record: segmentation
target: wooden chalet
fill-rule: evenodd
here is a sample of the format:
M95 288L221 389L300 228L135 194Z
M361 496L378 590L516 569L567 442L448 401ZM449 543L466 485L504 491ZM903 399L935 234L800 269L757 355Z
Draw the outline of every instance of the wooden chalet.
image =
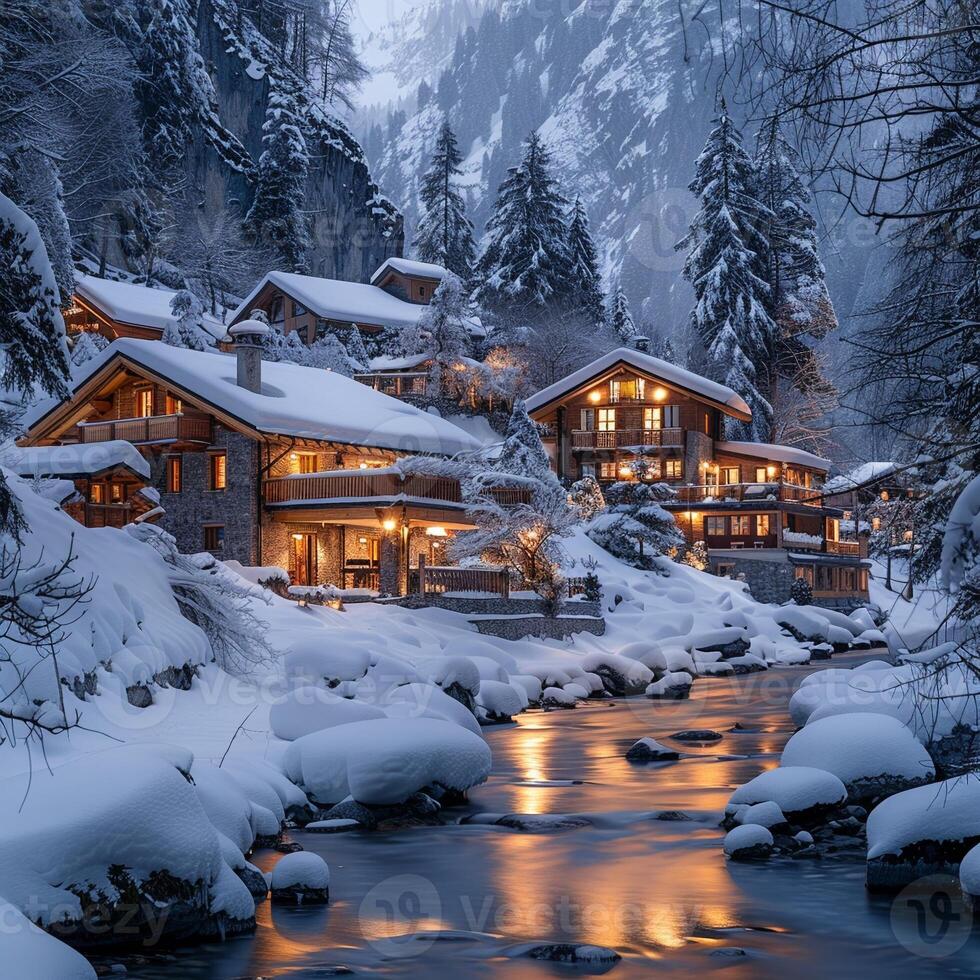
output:
M593 475L602 485L636 477L672 486L677 498L665 504L689 543L704 541L713 572L745 576L759 598L786 598L793 578L806 577L819 601L843 606L867 599L866 541L842 541L839 509L827 506L820 490L831 463L794 447L724 440L725 419L751 420L749 406L733 390L639 351L621 347L527 399L526 406L531 417L546 426L545 444L558 476L570 482Z
M431 566L441 567L446 537L469 526L458 481L403 471L396 463L407 454L447 456L480 448L476 440L451 423L336 374L293 364L260 361L260 323L233 326L235 353L199 352L141 340L120 339L86 365L67 400L42 403L33 410L22 446L80 455L120 439L135 446L165 514L159 519L185 553L205 551L252 566L283 566L297 585L333 584L340 587L396 593L404 591L420 555Z

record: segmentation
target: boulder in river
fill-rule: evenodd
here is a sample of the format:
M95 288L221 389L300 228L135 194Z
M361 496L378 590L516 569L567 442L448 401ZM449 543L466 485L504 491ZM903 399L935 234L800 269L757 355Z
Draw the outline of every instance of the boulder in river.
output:
M297 852L282 856L272 871L270 883L272 902L278 904L297 905L325 904L329 902L329 888L330 874L328 864L318 855L311 852Z
M679 760L680 756L678 752L667 747L649 737L644 737L633 744L625 755L626 761L641 763Z
M702 730L692 729L675 733L669 737L677 741L696 743L709 743L721 740L724 736L720 733L712 730Z
M774 840L772 833L767 828L754 824L744 824L729 831L724 840L724 850L727 857L734 861L758 861L768 859L773 852Z

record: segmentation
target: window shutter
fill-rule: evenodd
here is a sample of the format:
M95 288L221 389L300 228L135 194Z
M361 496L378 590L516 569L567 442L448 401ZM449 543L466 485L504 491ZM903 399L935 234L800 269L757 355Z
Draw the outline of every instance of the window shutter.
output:
M594 430L594 409L581 409L581 427L583 430L590 431Z

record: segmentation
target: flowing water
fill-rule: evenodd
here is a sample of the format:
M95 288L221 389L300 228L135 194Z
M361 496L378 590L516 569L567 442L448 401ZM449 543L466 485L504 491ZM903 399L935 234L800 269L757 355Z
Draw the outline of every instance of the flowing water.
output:
M696 976L722 970L725 977L843 977L980 975L980 929L937 948L927 929L919 941L892 926L893 900L865 892L862 863L854 858L776 859L761 865L729 864L723 856L718 818L732 789L775 762L792 729L785 706L804 669L788 669L731 679L700 679L687 702L655 702L644 699L594 703L573 711L528 712L514 725L486 730L495 762L489 783L472 792L468 813L580 814L592 823L557 833L531 833L475 824L414 828L391 833L319 835L296 832L292 837L330 862L331 902L328 908L286 909L260 903L256 934L174 952L177 960L130 967L130 977L224 980L260 977L318 978L345 972L382 977L550 977L586 970L518 957L522 944L537 941L587 943L612 948L624 957L610 971L621 978L662 974ZM629 765L623 755L634 739L650 735L688 754L676 763ZM713 745L686 746L670 741L670 734L689 728L712 728L725 736ZM655 815L665 810L685 812L692 820L664 822ZM252 859L267 871L280 855L262 851Z

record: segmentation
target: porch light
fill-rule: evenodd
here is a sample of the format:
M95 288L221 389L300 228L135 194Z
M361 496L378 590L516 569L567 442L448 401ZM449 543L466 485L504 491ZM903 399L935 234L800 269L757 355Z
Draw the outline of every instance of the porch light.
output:
M358 538L358 543L361 545L366 545L368 542L368 538L364 536L362 536Z
M390 532L395 530L397 526L397 521L393 518L388 518L383 521L382 526L385 531Z
M594 390L590 392L588 397L591 402L596 403L601 400L601 392L598 390Z
M625 478L631 476L631 470L629 466L624 465L619 468L619 475Z
M291 452L289 457L291 461L295 461L298 460L298 453L294 452Z
M368 464L364 462L361 462L358 468L363 470L368 468Z
M667 390L661 386L659 386L654 389L653 393L653 397L655 401L662 402L667 398L668 394Z
M776 467L773 465L767 465L766 470L767 475L770 479L776 475Z
M446 529L440 526L436 526L432 527L427 527L425 531L426 535L432 537L441 537L443 538L448 536Z

